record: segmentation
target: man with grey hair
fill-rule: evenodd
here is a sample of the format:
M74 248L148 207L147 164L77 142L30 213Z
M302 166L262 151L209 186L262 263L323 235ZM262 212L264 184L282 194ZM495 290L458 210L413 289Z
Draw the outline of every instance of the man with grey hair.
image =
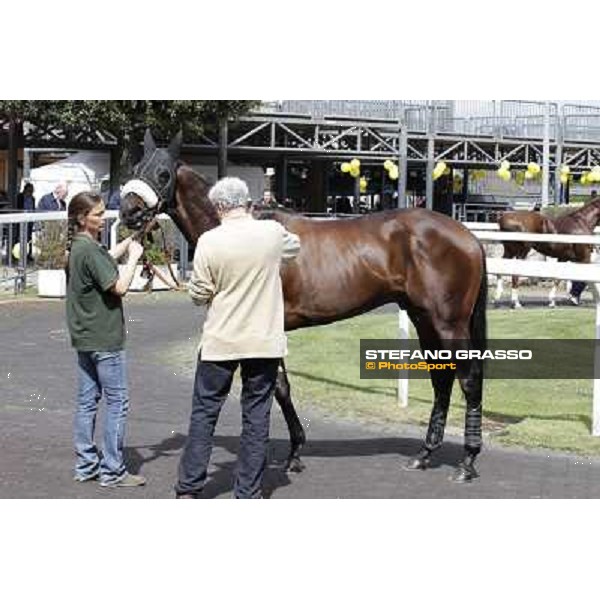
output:
M63 210L66 210L66 204L65 200L68 193L68 185L64 182L59 182L55 187L53 192L45 195L40 199L37 209L39 212Z
M208 306L198 357L188 438L180 461L178 479L175 489L177 498L198 498L206 482L214 431L221 408L229 393L235 371L241 366L242 390L241 394L242 426L234 491L235 498L261 498L269 435L270 410L280 361L287 353L287 341L284 331L284 306L280 270L282 262L295 258L300 250L300 239L274 220L254 220L248 210L249 196L247 185L238 178L228 177L218 181L208 193L219 214L222 224L199 237L194 256L194 268L189 290L195 304Z

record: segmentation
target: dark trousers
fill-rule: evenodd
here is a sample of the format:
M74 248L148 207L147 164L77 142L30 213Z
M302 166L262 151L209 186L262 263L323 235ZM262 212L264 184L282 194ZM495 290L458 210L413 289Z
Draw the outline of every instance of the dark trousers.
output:
M180 461L178 479L175 489L177 495L200 493L206 482L208 465L212 450L214 431L220 411L229 393L235 371L241 364L242 391L241 395L242 425L234 490L235 498L260 498L262 481L266 464L269 435L270 413L280 359L245 359L229 361L207 361L199 360L196 371L190 424L188 438Z
M587 284L586 282L577 281L573 281L571 287L570 294L576 298L579 299Z

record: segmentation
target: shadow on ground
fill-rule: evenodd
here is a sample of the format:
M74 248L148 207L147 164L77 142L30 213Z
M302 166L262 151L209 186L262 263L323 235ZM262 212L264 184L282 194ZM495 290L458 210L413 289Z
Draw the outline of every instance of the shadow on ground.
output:
M310 440L303 448L301 454L302 458L337 458L366 457L386 455L397 455L399 468L422 448L422 440L410 438L388 438L375 438L339 440ZM238 436L218 436L214 437L214 447L224 450L231 456L231 460L210 460L208 481L202 495L203 498L213 498L232 494L239 440ZM125 448L125 456L130 472L138 474L147 463L181 454L187 438L181 433L152 445ZM290 485L294 477L299 475L285 472L284 466L289 450L289 441L278 438L270 441L270 459L263 482L263 492L266 498L270 497L276 489ZM432 455L431 470L446 466L456 466L462 457L463 449L461 444L445 442L442 448ZM347 476L353 476L351 471Z

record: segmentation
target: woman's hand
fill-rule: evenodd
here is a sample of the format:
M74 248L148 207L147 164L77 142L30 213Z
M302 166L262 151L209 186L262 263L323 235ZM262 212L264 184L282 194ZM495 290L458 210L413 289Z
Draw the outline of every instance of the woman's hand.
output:
M128 252L129 260L136 263L142 255L144 251L144 247L137 241L131 238L130 237L130 241L128 245Z

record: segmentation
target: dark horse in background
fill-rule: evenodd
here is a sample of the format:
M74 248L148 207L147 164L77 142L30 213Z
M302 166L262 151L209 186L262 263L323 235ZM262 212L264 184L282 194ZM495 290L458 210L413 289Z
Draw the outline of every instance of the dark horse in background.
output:
M300 237L301 249L299 256L281 271L285 304L285 327L287 331L329 323L356 316L392 301L406 310L415 326L423 349L447 349L453 347L484 350L486 343L486 304L487 282L484 252L478 240L462 225L443 215L421 209L396 210L343 220L320 221L277 210L259 214L259 218L273 218ZM144 182L154 190L159 203L152 206L136 193L125 194L121 204L121 218L130 228L140 229L159 212L166 212L193 246L204 232L219 225L219 218L208 198L209 185L201 175L178 162L181 137L177 136L168 149L158 149L148 131L144 141L144 156L134 171L133 180ZM481 359L464 363L458 371L432 371L434 402L424 445L418 454L406 464L408 469L425 469L430 465L430 454L442 444L453 383L457 374L466 399L464 455L454 475L455 481L468 481L477 476L474 463L481 448L483 365ZM291 400L289 384L283 361L275 396L283 412L290 434L291 449L287 464L289 470L302 470L299 452L305 441L305 434Z
M500 231L542 234L568 234L591 235L600 221L600 198L580 208L560 217L552 218L537 212L523 212L519 211L503 213L498 220ZM503 242L504 250L504 258L511 258L524 259L532 248L546 256L555 258L561 261L567 261L583 263L590 263L592 247L584 244L564 244L536 242L508 242ZM511 299L515 308L521 308L518 296L518 276L512 276L512 295ZM571 294L575 304L579 302L579 296L586 285L581 282L574 282ZM502 281L499 277L495 298L496 301L500 299L502 292ZM555 284L550 293L550 306L554 306L554 298L556 291Z

